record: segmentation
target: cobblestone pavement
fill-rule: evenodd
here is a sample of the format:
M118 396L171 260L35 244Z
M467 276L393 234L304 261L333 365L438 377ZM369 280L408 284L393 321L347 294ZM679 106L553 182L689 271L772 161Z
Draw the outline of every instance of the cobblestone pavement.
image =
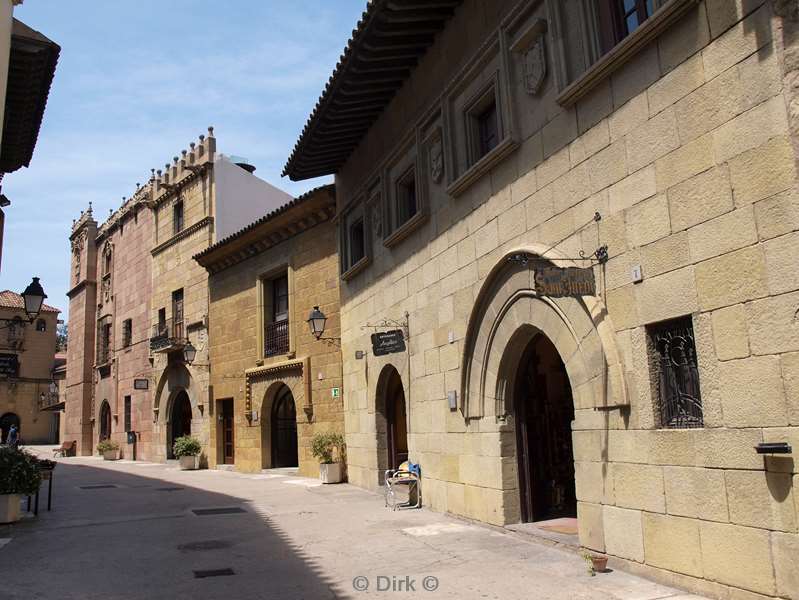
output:
M618 571L590 576L580 555L537 542L518 534L476 525L425 510L391 512L379 496L348 485L323 486L317 481L279 472L248 475L224 471L181 472L170 466L122 461L108 462L89 457L61 459L56 469L52 513L42 504L38 518L27 518L18 524L0 527L0 596L3 600L66 599L268 599L323 598L538 599L701 600L694 596Z

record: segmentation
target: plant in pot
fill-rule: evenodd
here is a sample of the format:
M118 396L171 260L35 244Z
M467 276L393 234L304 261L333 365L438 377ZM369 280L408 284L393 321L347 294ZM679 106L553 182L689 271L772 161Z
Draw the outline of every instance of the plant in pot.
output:
M175 439L173 446L173 450L174 456L178 459L181 470L195 470L199 468L199 458L202 449L200 443L196 438L189 436L182 436Z
M22 496L34 494L38 491L41 480L41 472L36 458L29 453L9 447L0 447L0 523L9 523L18 521L21 517L20 504Z
M119 444L111 439L106 439L100 441L97 445L97 451L103 456L104 460L119 460Z
M314 435L311 442L312 455L320 461L320 478L322 483L329 484L342 482L343 476L343 468L344 438L340 433L330 432L322 432Z
M602 555L587 551L583 551L582 555L588 566L588 571L591 576L595 576L597 572L604 573L607 569L608 556Z

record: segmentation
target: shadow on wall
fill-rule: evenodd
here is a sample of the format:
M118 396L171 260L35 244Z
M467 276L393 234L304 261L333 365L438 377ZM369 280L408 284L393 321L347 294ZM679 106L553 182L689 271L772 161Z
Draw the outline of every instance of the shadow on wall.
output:
M0 538L13 538L13 548L0 556L0 577L3 599L52 598L79 599L94 597L137 599L170 598L260 600L267 598L351 598L347 591L324 575L319 565L245 498L211 492L191 486L79 464L70 464L61 460L56 470L53 512L41 511L37 519L0 527ZM191 511L205 508L238 508L244 513L197 515ZM232 569L233 575L196 578L195 571Z

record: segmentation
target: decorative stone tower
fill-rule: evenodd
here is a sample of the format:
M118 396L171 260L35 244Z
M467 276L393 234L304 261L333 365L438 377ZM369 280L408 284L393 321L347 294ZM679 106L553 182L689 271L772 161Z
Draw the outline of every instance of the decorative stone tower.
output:
M95 350L95 315L97 300L97 249L94 242L97 235L98 222L94 220L91 205L73 224L71 236L71 284L69 292L69 322L70 342L68 346L68 362L69 366L66 381L64 440L77 440L77 454L89 456L92 452L92 435L93 365Z

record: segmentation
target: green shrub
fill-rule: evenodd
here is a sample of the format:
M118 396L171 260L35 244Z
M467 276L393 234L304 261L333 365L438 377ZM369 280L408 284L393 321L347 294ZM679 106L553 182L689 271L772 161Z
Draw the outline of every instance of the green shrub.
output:
M173 452L175 457L178 458L185 456L196 456L200 455L202 449L200 443L196 438L189 436L182 436L175 439L173 446Z
M108 451L115 451L119 449L119 444L111 439L106 439L100 441L97 445L96 449L101 455Z
M41 482L41 473L36 457L26 452L8 447L0 447L0 494L13 494L28 495L36 493Z
M337 450L340 458L343 454L344 444L345 444L343 436L339 433L331 432L322 432L314 435L311 442L311 448L313 456L318 459L321 464L330 464L334 462L333 457L334 450Z

